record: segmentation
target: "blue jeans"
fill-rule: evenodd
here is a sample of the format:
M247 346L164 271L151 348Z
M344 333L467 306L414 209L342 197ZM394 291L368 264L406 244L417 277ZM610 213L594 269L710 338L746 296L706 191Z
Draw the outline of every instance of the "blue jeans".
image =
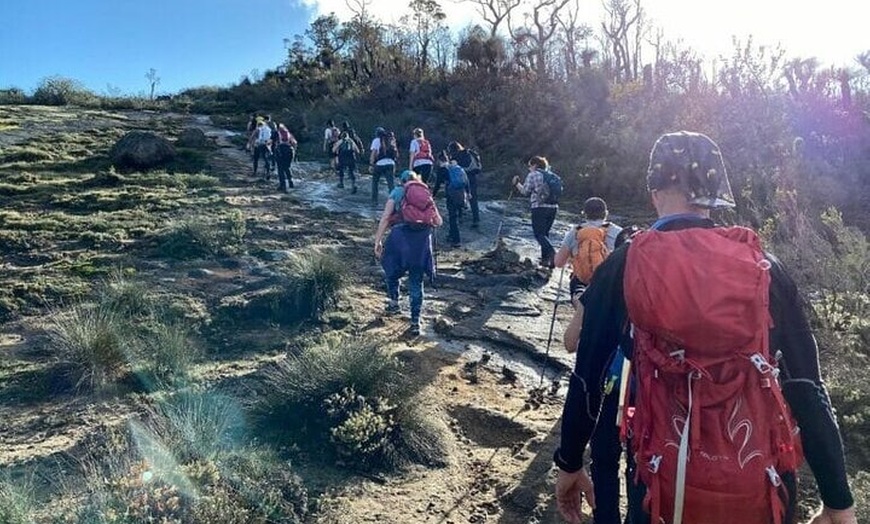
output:
M378 201L378 189L380 178L383 177L388 187L388 195L392 191L394 184L395 164L388 165L375 165L372 172L371 195L371 202L376 205Z
M531 215L532 227L534 236L541 248L541 257L542 263L546 263L551 262L555 255L555 251L549 239L549 234L556 216L557 208L553 207L536 207L531 209Z
M412 323L419 322L423 299L423 288L424 268L410 268L408 272L408 285L410 304L410 314ZM399 297L399 281L400 277L387 275L386 282L388 298L392 301L398 301Z

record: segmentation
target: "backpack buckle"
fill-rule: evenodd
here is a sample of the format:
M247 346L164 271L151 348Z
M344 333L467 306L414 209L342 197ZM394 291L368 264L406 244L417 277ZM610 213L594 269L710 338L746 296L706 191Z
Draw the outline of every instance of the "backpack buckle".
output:
M773 466L769 466L769 467L765 469L766 472L772 485L777 488L782 485L782 481L780 476Z
M651 473L656 474L658 472L662 458L662 455L654 455L649 462L648 468Z
M750 361L762 375L771 374L776 379L779 373L779 369L768 362L764 357L764 356L758 353L756 353L748 357Z

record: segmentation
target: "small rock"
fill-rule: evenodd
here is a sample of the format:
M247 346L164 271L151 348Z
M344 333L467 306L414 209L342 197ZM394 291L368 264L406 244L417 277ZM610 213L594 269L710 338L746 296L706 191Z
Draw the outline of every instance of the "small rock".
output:
M441 316L436 316L434 323L434 331L439 334L445 335L450 333L454 327L454 323L445 317Z
M515 383L518 379L517 373L506 366L502 366L502 374L506 382L511 383Z
M209 147L211 143L207 136L201 129L195 128L185 128L179 135L176 141L175 145L181 147L199 149L204 149Z

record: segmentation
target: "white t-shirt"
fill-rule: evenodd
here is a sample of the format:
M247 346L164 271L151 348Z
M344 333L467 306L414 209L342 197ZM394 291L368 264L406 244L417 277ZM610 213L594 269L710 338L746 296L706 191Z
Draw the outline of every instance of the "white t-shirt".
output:
M418 139L413 139L410 143L409 149L410 157L414 159L414 155L420 151L420 143ZM428 158L421 158L413 160L412 167L416 167L422 165L432 165L433 161ZM430 154L431 152L431 143L430 145Z
M271 138L271 130L268 126L264 124L265 125L258 126L258 136L257 140L258 144L266 144Z
M370 151L375 151L375 157L376 159L380 149L381 142L380 138L374 138L371 144ZM384 159L377 160L375 164L381 166L395 165L395 161L391 158L382 158Z
M578 245L576 235L578 226L572 226L565 235L562 245L567 246L572 256L577 255ZM608 249L612 252L615 248L615 242L617 237L623 228L611 222L606 233L605 243ZM604 224L605 220L594 220L584 222L579 226L586 227L600 227Z

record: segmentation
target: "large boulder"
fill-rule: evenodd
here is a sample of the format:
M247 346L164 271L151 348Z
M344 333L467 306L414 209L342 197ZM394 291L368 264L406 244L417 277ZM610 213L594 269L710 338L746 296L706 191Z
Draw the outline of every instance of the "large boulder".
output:
M176 151L172 144L166 139L154 133L145 131L130 131L115 143L110 152L110 158L114 167L121 169L147 169L162 166L176 158Z
M205 149L210 147L211 143L209 139L201 129L192 127L188 128L185 128L179 135L175 143L176 147L181 147L199 149Z

